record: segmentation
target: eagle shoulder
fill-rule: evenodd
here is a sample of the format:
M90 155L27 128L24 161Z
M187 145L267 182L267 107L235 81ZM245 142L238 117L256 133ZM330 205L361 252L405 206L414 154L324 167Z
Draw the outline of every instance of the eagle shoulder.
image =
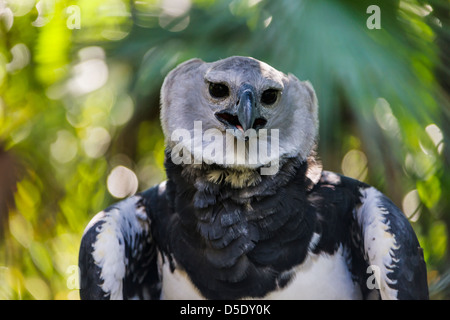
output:
M404 214L388 197L375 188L357 180L330 172L324 171L320 180L311 193L309 198L316 209L318 217L321 222L321 238L316 247L316 252L321 250L330 253L335 252L340 243L349 248L351 253L349 257L348 264L355 282L359 282L364 298L378 296L382 299L428 299L428 293L426 267L423 257L423 253L413 228Z
M142 193L123 200L98 213L90 222L86 228L82 238L79 255L80 279L80 299L152 299L159 298L160 290L160 282L156 260L156 245L152 238L150 213L152 209L151 199L156 197L157 186Z

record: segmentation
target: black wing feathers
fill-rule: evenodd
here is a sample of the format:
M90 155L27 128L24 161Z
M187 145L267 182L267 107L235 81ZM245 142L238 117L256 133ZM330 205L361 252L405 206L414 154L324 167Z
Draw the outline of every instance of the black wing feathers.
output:
M82 239L79 256L80 276L80 298L85 299L159 299L161 287L157 267L156 245L150 232L151 224L150 215L153 204L150 200L156 200L157 186L142 193L116 203L98 214L87 228Z
M79 266L80 288L80 298L83 300L105 300L109 299L109 294L104 292L101 288L100 284L104 281L101 280L101 270L99 266L95 264L93 256L93 243L95 243L97 235L97 228L103 224L103 221L98 221L91 226L82 237L79 256Z
M332 254L340 244L349 248L351 253L348 262L354 281L359 283L364 297L372 296L372 288L368 282L369 278L373 274L368 267L376 267L380 272L377 282L377 290L382 299L428 299L428 292L426 268L422 251L414 231L408 220L398 207L384 195L376 189L356 180L329 172L324 171L320 181L310 193L309 198L315 208L320 222L317 232L321 234L321 238L314 252L324 251Z

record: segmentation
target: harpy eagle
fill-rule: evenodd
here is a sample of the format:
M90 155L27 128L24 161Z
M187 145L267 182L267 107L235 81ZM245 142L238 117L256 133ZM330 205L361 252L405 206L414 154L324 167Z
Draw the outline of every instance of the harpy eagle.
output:
M182 63L167 75L161 90L161 121L166 143L165 166L168 180L147 190L112 205L95 216L87 226L82 238L79 256L80 278L80 295L82 299L379 299L428 299L426 268L421 247L413 230L404 214L380 191L362 182L331 172L323 171L315 156L318 128L318 105L316 95L310 83L300 81L292 74L287 75L256 59L235 56L211 63L195 59Z

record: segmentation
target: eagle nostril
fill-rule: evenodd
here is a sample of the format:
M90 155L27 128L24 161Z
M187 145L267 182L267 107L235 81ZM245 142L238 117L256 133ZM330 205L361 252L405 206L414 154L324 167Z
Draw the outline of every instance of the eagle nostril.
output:
M256 118L254 122L252 128L256 130L257 129L263 127L267 122L267 120L263 118Z
M229 113L223 112L225 113L217 113L216 116L218 119L220 121L233 126L241 126L238 117Z

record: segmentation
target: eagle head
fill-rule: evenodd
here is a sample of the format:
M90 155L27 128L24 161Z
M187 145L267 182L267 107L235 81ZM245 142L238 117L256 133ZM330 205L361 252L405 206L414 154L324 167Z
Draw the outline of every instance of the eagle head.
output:
M274 164L277 169L279 163L288 158L299 157L304 161L310 155L315 145L318 132L318 108L317 99L313 88L308 81L300 81L292 74L285 74L265 63L249 57L234 56L210 63L197 59L192 59L181 64L169 73L165 79L161 91L161 121L167 147L171 152L172 160L188 164L215 164L224 168L244 171L250 169L266 168ZM266 174L277 172L269 169Z

